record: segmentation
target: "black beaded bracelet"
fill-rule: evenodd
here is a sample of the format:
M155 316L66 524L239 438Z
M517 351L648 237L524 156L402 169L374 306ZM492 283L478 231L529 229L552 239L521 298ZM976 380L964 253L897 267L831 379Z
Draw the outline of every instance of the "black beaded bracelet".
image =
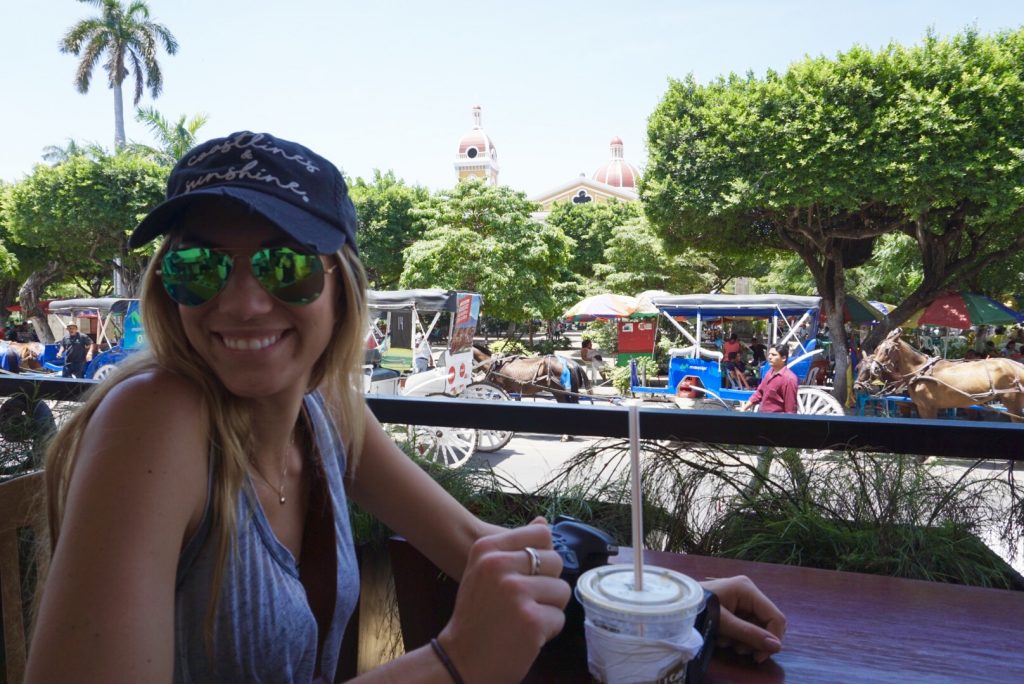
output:
M432 648L437 656L448 672L455 684L464 684L464 681L460 675L454 664L436 638L432 638L430 642Z

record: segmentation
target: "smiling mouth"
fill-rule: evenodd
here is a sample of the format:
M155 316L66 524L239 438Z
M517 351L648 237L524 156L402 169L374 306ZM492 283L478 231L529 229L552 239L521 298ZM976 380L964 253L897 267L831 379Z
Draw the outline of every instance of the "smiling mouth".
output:
M226 348L233 351L257 351L269 348L278 342L281 338L281 334L275 334L256 337L240 337L219 335Z

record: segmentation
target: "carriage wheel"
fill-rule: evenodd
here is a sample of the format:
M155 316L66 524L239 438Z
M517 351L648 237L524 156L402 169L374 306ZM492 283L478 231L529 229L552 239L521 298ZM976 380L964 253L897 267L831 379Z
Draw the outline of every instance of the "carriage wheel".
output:
M92 379L100 382L116 370L116 366L113 364L104 364L97 369L94 374Z
M467 386L459 396L460 398L491 401L511 401L509 394L502 388L490 382L473 382ZM477 449L484 452L493 452L499 450L508 444L514 433L510 431L492 430L480 430L478 434L478 442Z
M846 415L842 405L830 392L815 387L799 386L797 397L797 413L808 415Z
M423 426L409 425L410 444L419 457L451 468L461 467L471 458L477 447L478 441L478 433L477 429L445 426ZM430 397L451 396L441 393L433 393L425 396Z

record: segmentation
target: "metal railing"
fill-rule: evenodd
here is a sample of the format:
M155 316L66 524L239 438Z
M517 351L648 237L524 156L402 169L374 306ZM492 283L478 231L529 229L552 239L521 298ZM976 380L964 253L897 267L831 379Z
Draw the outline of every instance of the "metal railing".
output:
M813 449L856 449L862 451L976 459L1024 460L1024 424L921 419L741 413L733 411L678 410L655 408L640 408L641 436L646 439ZM628 437L626 410L618 406L593 406L522 402L484 402L441 398L410 398L367 396L367 403L381 422L478 428L533 433L622 438ZM94 385L93 381L20 375L0 376L0 397L21 394L37 399L76 401Z

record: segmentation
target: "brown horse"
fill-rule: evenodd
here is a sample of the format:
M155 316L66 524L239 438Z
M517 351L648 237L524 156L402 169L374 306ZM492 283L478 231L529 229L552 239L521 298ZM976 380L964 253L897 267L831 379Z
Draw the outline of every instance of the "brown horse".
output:
M17 355L21 369L38 370L43 367L39 359L45 352L45 348L43 344L39 342L19 342L11 341L6 343L8 349Z
M518 355L510 356L493 355L488 347L479 343L473 343L474 360L478 367L486 371L485 380L494 383L510 393L517 393L523 396L531 396L546 392L554 396L555 400L560 403L578 403L580 389L590 389L591 385L584 368L574 360L564 358L551 354L542 356L530 357ZM563 379L567 379L567 384L563 384Z
M972 361L944 360L922 354L900 338L902 330L897 328L879 345L873 354L862 361L855 387L874 393L894 395L905 390L922 418L935 418L939 409L962 408L999 400L1003 403L1012 421L1021 422L1024 405L1024 365L1010 359L996 358Z

